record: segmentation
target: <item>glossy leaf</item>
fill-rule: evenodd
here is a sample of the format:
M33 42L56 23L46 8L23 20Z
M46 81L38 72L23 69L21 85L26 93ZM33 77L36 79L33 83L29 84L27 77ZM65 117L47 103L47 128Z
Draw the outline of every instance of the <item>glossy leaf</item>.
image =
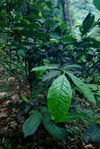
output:
M65 69L74 68L81 68L81 66L77 65L67 65L63 68Z
M34 71L42 71L43 70L44 71L52 69L59 69L57 67L51 66L39 66L41 67L36 67L31 70Z
M85 19L84 20L81 27L80 26L80 30L83 36L84 35L90 30L90 29L93 25L95 17L95 16L90 13L89 13Z
M54 81L49 89L47 98L48 102L48 105L49 111L53 120L57 122L60 122L62 118L63 119L64 118L68 111L70 106L72 96L72 92L70 84L66 77L63 75L62 75L59 77Z
M26 137L35 133L37 129L41 122L42 118L42 116L38 111L34 110L32 113L32 115L27 119L26 120L23 125L23 129L24 137Z
M96 101L93 94L86 84L85 84L78 78L74 75L73 74L67 73L71 78L74 83L83 94L87 99L95 105L96 105Z
M43 118L43 124L46 130L56 139L62 140L66 140L67 132L66 128L60 127L60 126L55 124L46 114Z
M93 2L96 8L100 11L100 0L93 0Z

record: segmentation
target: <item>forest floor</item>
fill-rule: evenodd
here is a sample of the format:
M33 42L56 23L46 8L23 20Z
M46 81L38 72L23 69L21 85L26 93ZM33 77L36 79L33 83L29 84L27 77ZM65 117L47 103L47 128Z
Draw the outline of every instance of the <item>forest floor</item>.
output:
M22 77L16 78L18 77L15 77L9 76L7 72L5 72L1 67L0 70L0 149L100 149L100 144L95 144L91 143L89 144L85 144L80 137L79 135L76 140L74 136L73 137L70 141L68 140L67 144L58 140L53 140L51 136L44 130L42 126L40 126L36 133L32 136L28 137L25 139L23 136L22 129L22 125L25 119L26 118L22 117L18 119L18 110L14 108L11 108L11 103L17 104L23 102L21 95L22 92L29 95L30 93L28 84L26 79Z

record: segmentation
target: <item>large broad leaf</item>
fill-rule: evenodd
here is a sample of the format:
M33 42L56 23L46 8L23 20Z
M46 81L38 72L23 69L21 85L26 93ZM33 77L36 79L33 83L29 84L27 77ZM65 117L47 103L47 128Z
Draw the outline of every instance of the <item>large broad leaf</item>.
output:
M66 128L60 127L60 126L55 124L46 114L43 118L43 124L46 130L56 139L62 140L66 140L67 132Z
M86 143L92 142L96 142L100 143L100 125L93 125L91 126L86 130L84 139Z
M72 92L70 84L66 77L63 75L62 75L59 77L54 81L49 89L47 98L48 102L48 108L52 118L54 121L59 122L64 118L68 111L70 106L72 96Z
M69 122L83 118L87 118L88 117L84 114L86 113L67 113L67 114L62 121L63 122Z
M42 118L42 116L38 111L34 110L32 113L32 115L27 119L26 120L23 125L23 129L24 137L26 137L30 135L34 134L41 122Z
M93 2L96 8L100 11L100 0L93 0Z
M89 88L88 88L86 84L85 84L78 78L74 75L69 73L67 73L71 78L72 80L79 89L87 99L95 105L96 105L96 101L93 94Z
M44 71L52 69L59 69L57 67L51 66L38 66L40 67L36 67L31 70L34 71Z
M95 16L90 13L89 13L85 19L84 20L80 29L80 30L83 36L84 35L90 30L90 29L93 25L95 17Z

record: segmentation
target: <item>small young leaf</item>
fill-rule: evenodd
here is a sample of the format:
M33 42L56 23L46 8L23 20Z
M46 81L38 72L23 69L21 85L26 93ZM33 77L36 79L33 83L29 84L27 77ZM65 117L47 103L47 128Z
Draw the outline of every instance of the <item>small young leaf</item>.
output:
M22 92L21 96L23 100L27 103L31 103L29 101L23 93Z
M40 71L44 70L44 71L52 69L59 69L57 67L51 66L38 66L40 67L36 67L31 70L34 71Z
M100 0L93 0L93 2L96 8L100 11Z
M67 73L71 78L74 83L83 94L87 99L95 105L96 105L96 101L93 94L89 88L88 88L86 84L85 84L78 78L74 75L70 73Z
M26 120L23 125L23 129L24 137L26 137L30 135L34 134L41 122L42 118L42 116L38 111L34 110L32 113L32 115L27 119Z
M66 128L61 127L57 125L46 115L43 117L43 124L46 130L56 139L62 140L66 140L67 132Z
M66 77L63 75L62 75L59 77L54 81L49 89L47 98L48 102L48 108L52 118L54 121L59 122L64 118L68 111L70 106L72 96L72 92L70 84Z

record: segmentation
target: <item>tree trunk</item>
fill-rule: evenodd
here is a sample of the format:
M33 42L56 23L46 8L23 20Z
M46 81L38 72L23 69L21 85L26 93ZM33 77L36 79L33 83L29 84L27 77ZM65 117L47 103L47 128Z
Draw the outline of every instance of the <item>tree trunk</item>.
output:
M65 0L61 0L62 9L64 21L65 24L67 24L66 16L65 5Z
M66 0L67 4L67 11L68 21L70 29L72 29L72 22L70 12L69 0Z
M7 0L6 5L6 10L9 15L10 13L10 5L8 0Z

